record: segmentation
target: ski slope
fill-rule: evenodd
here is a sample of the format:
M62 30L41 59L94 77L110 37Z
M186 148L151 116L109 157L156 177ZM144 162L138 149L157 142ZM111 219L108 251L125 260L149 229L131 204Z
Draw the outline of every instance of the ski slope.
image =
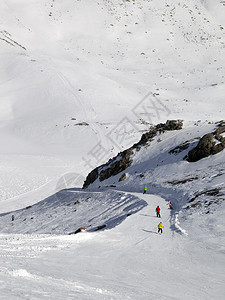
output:
M202 239L206 234L202 231L198 231L198 227L186 226L181 233L179 226L171 227L170 220L174 212L168 209L168 202L157 195L133 193L134 196L144 200L147 204L142 210L130 216L123 222L113 229L96 232L82 232L75 235L21 234L1 234L1 276L1 295L2 299L9 297L13 299L41 299L45 298L50 299L146 299L223 299L224 291L224 250L215 247L212 254L212 249L206 247ZM157 235L157 226L160 220L164 224L163 235ZM161 209L161 219L155 217L155 209L158 204ZM48 226L42 214L38 213L39 218ZM193 235L197 233L194 240L189 238L189 234Z
M200 120L217 121L224 118L224 49L225 35L222 21L225 7L222 2L216 1L162 1L99 1L40 1L24 1L19 4L13 0L0 2L2 14L0 34L1 78L0 127L0 137L2 141L0 152L1 165L8 161L14 160L13 165L18 169L17 176L19 183L11 180L10 191L5 190L2 200L17 197L18 202L23 201L24 191L21 191L21 185L39 201L44 198L36 196L36 183L34 189L31 184L35 181L46 197L52 193L36 175L36 157L41 159L40 177L47 177L48 183L56 186L58 181L64 174L74 172L84 177L91 169L103 163L123 149L130 146L138 140L144 130L148 129L150 123L155 124L170 119L183 119L187 122ZM96 146L104 151L97 156L91 155ZM13 176L9 161L7 171L3 168L1 178L8 172ZM50 164L53 168L56 164L59 169L53 172L43 166ZM25 175L28 164L31 185ZM20 155L24 155L23 164L17 163L20 159ZM127 138L118 138L119 134L126 134ZM78 180L76 184L81 187L82 182ZM157 94L157 99L152 98L152 94Z
M224 193L224 151L216 156L207 158L193 165L182 161L182 154L173 157L167 154L175 145L213 130L215 123L224 118L225 104L225 43L224 2L219 0L171 0L159 1L87 0L83 1L41 0L0 0L0 7L0 189L0 299L142 299L207 299L223 300L225 296L224 284L224 202L221 194L219 203L214 202L208 207L192 208L186 211L187 200L199 191L220 187ZM166 121L168 119L184 119L184 130L178 134L170 133L153 141L151 150L145 148L135 156L134 165L129 169L126 182L118 183L118 176L95 186L85 192L79 189L90 171L137 142L150 125ZM155 208L158 204L162 208L163 236L156 235L158 221L155 216ZM180 185L170 183L198 176L199 179ZM88 231L75 235L68 235L80 227L88 227ZM168 210L168 200L172 200L175 206L174 211ZM151 194L143 195L142 190L146 183ZM103 231L95 231L96 227L107 224ZM138 178L141 173L146 174L144 179Z

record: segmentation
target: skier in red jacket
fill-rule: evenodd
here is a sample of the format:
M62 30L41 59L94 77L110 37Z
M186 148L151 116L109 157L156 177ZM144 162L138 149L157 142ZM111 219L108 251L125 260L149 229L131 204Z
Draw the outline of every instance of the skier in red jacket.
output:
M156 215L157 217L161 217L160 214L160 207L158 205L156 208Z

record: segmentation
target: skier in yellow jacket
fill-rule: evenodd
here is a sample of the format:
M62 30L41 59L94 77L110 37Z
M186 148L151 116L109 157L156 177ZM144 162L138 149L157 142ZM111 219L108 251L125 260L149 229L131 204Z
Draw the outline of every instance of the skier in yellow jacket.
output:
M165 227L161 224L163 223L161 221L158 225L158 233L162 233L162 229Z

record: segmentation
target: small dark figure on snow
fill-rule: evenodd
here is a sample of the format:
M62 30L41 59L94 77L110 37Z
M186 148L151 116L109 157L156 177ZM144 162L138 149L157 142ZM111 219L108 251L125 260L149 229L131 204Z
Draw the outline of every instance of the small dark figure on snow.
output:
M145 185L143 194L145 194L147 191L147 187Z
M156 208L156 216L160 218L161 217L160 212L160 207L158 205Z
M15 218L13 214L12 216L12 220L13 222Z
M158 225L158 233L161 233L162 235L162 229L165 227L161 224L163 223L161 221Z

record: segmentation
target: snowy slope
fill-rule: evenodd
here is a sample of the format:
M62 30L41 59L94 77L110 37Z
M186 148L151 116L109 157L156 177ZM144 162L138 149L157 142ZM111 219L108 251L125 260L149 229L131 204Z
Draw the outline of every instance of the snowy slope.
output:
M2 282L1 287L1 295L3 299L10 296L10 299L22 299L26 297L34 299L63 299L141 299L224 299L224 238L223 242L223 248L218 248L218 243L222 236L214 236L213 226L208 227L208 232L199 229L198 217L195 221L195 227L190 224L186 225L185 234L181 235L179 229L170 228L171 214L167 204L163 198L155 195L144 195L136 193L133 197L138 197L148 204L144 209L130 216L116 228L109 230L94 232L85 232L74 235L10 234L1 234L0 260L1 264L0 274ZM164 224L163 235L160 236L156 234L159 221L155 215L155 206L160 204L163 226ZM43 215L37 210L30 213L34 218L32 222L37 218L45 224L47 229L53 228L46 221L46 211L43 207ZM58 210L57 216L60 222L64 216L65 210L52 206L52 211ZM68 222L67 226L76 224L76 217ZM211 236L209 244L201 239ZM121 210L120 206L113 206L118 214ZM107 200L102 201L102 206L108 207ZM98 210L95 206L93 213L98 214ZM6 231L12 232L9 225ZM218 218L223 217L219 213Z
M224 152L192 164L182 160L187 150L176 155L167 153L181 142L200 136L213 130L216 121L224 119L225 33L224 13L225 9L224 2L217 0L114 1L108 0L91 1L53 0L29 1L1 0L0 5L0 85L0 143L0 228L1 233L0 262L1 298L20 299L176 299L224 299L224 201ZM142 133L152 124L164 122L168 119L184 119L184 130L174 133L170 132L155 139L150 146L135 154L134 163L127 171L127 179L119 184L119 176L93 186L92 190L85 192L73 187L81 187L88 172L138 141ZM155 234L158 222L155 216L155 205L161 205L164 228L162 237ZM191 202L198 192L206 191L215 188L221 189L219 196L201 194ZM80 227L88 228L89 232L67 235ZM141 195L146 183L152 195ZM168 210L167 200L173 201L174 211ZM94 231L101 225L106 225L103 231Z
M42 192L44 197L51 195L62 175L73 172L83 177L92 169L131 145L139 139L143 130L148 129L148 123L156 123L174 118L189 120L223 120L224 102L224 30L222 20L225 8L222 2L216 5L211 1L147 1L66 1L26 1L20 2L9 0L0 2L1 16L0 44L1 67L0 136L1 140L0 159L2 166L7 161L13 160L13 165L18 169L17 176L19 182L12 181L8 190L4 190L1 199L6 201L16 196L18 208L23 206L24 196L27 204L44 199L36 194L36 185ZM41 161L41 177L47 177L47 186L36 178L36 158L38 154ZM32 201L21 189L21 185L36 199ZM24 166L16 163L20 154L24 155ZM13 172L3 169L0 177L4 179L6 171L13 178ZM53 169L56 164L60 167L52 172L44 166L50 164ZM28 165L31 184L24 175ZM82 180L75 180L75 184L81 186ZM127 138L122 137L124 133L129 134ZM34 181L35 188L31 188Z
M225 171L224 150L214 155L211 155L196 162L189 163L185 158L190 150L196 146L200 137L215 130L219 124L212 124L197 122L195 126L173 131L168 131L164 133L158 133L154 138L149 140L144 146L135 148L130 158L132 162L129 167L116 175L102 181L98 178L89 186L84 190L100 190L112 186L118 190L138 192L142 192L147 185L148 192L162 196L164 199L172 203L173 209L171 213L170 224L172 230L177 230L186 235L186 228L190 227L194 230L188 234L194 241L196 238L196 231L198 241L215 252L220 251L224 252L224 239L223 218L225 206ZM101 174L101 167L102 171L111 165L101 166L98 172ZM121 174L126 174L126 178L120 182ZM206 240L206 236L211 237Z
M91 1L79 2L69 1L65 4L61 1L29 1L19 5L14 1L1 1L1 10L4 16L1 22L1 75L2 81L1 124L4 141L2 151L45 153L65 153L72 154L80 159L83 153L77 143L82 144L87 154L96 140L101 142L104 147L111 149L112 141L106 137L108 132L113 137L115 124L119 123L126 117L133 122L142 119L147 122L158 123L168 117L191 120L206 119L218 120L223 118L224 104L224 29L216 17L209 1L203 4L199 1L170 1L159 3L155 1ZM160 109L159 113L153 108L148 108L146 112L141 111L140 102L149 92L157 93L166 110L156 101L156 105ZM86 121L90 126L73 126ZM221 3L221 16L225 8ZM87 143L87 137L91 144Z
M115 227L124 220L128 216L137 212L147 205L145 201L142 201L138 198L123 192L109 191L93 193L86 193L81 190L70 189L61 191L54 195L32 206L29 206L21 210L6 214L1 217L1 231L7 233L19 233L30 234L34 233L57 234L72 234L80 228L85 228L90 232L95 231L102 227L109 229ZM13 215L14 219L12 222L12 216Z
M33 299L50 298L60 299L65 297L69 299L211 299L224 299L224 253L225 245L223 220L225 208L224 195L224 152L204 159L196 163L189 163L182 160L188 148L176 155L167 153L182 142L215 129L215 124L199 124L194 127L160 134L150 143L133 155L134 162L126 171L128 178L121 182L117 182L120 174L102 182L97 182L86 190L76 189L63 190L49 198L30 207L2 215L0 219L1 234L1 276L4 283L1 293L4 297L9 294L12 299L23 299L25 295ZM187 208L188 201L198 192L213 188L220 188L220 195L201 195ZM164 227L162 237L156 234L159 221L163 222ZM156 218L155 209L158 204L161 209L161 219ZM88 231L69 236L81 227ZM148 193L143 196L142 191L145 183L148 187ZM169 209L168 200L172 201L174 209ZM32 287L28 293L26 289L28 284ZM14 216L14 222L10 219Z

